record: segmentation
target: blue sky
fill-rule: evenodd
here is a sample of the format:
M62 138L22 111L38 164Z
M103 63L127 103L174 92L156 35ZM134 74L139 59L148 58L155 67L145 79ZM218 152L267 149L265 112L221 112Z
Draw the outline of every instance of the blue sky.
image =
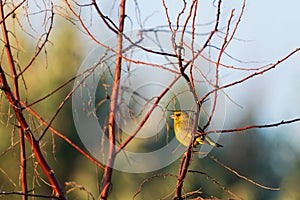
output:
M261 66L270 63L274 63L285 56L293 50L300 46L300 27L298 26L300 17L299 6L300 8L300 1L296 0L281 1L277 0L247 0L246 7L242 22L238 30L236 37L245 41L234 41L228 51L234 56L245 61L256 61L259 63L248 64L244 66L250 67ZM234 123L236 114L247 113L242 110L252 109L256 116L256 120L258 124L277 122L283 120L300 117L299 94L300 82L298 77L300 73L300 53L298 53L272 71L229 90L227 92L237 103L243 107L242 109L232 103L228 103L227 117ZM141 9L142 16L147 16L153 13L152 17L145 23L147 28L157 25L165 24L165 17L164 12L161 8L161 0L152 0L148 1L138 2ZM204 19L199 23L205 23L214 19L215 13L214 9L210 3L205 5L203 1L199 2L199 9L198 14L199 20ZM222 16L226 20L232 8L236 9L236 13L240 12L241 1L223 1ZM300 124L294 124L287 127L281 127L288 131L287 135L293 138L300 128ZM224 81L236 80L240 78L245 74L241 73L224 73ZM175 5L173 1L166 1L170 12L175 16L181 5ZM226 64L230 64L230 59ZM236 121L241 120L238 117Z
M246 1L246 9L240 26L237 33L236 37L246 41L236 41L229 48L230 53L234 56L242 60L249 61L255 61L260 62L253 67L273 63L287 55L291 51L300 46L300 27L296 25L299 23L300 15L298 8L300 7L300 1L294 0L283 1L273 0L266 0L262 1L258 0ZM300 57L297 54L285 63L281 64L278 68L268 73L263 77L247 83L254 87L255 81L257 85L264 85L260 88L255 88L258 90L267 89L273 87L272 91L268 91L268 95L274 96L273 100L278 99L285 99L285 103L288 98L294 98L293 95L298 95L294 92L292 92L293 88L297 90L297 78L296 74L300 73L300 69L297 65ZM153 13L153 15L146 23L146 27L152 27L156 25L165 25L165 17L164 12L161 8L162 1L158 0L138 2L141 9L142 16L145 17ZM199 23L205 23L214 19L215 13L210 3L205 9L201 9L202 2L200 3L198 14L199 18L204 20ZM224 18L228 18L231 8L236 8L236 15L239 11L241 6L241 1L236 1L232 4L227 1L223 1L223 7L222 11ZM168 3L169 12L175 15L181 6ZM249 63L246 67L252 67ZM291 112L295 110L293 108Z
M225 58L223 60L226 64L251 68L277 62L299 46L300 48L300 27L298 26L300 17L299 6L300 8L300 1L296 0L278 1L280 0L248 0L246 3L246 8L239 28L236 35L237 40L233 41L227 50L232 56L244 61L254 61L256 62L245 64L241 64ZM300 97L299 90L300 82L298 77L300 73L300 53L297 53L288 60L263 75L250 80L236 87L226 90L227 93L239 106L231 102L227 102L227 123L225 126L228 128L239 121L243 115L247 115L247 111L251 110L255 116L255 123L260 124L272 123L290 119L300 117L300 110L299 101ZM127 1L127 12L129 17L126 22L127 30L132 30L140 28L137 24L137 16L141 16L144 28L149 28L161 25L167 25L165 13L161 0L153 0L149 1L137 1L141 10L137 11L135 6L134 1ZM197 22L204 24L214 20L216 13L212 1L199 1L199 9L197 13ZM224 26L227 22L230 13L233 8L235 9L235 18L241 10L242 0L236 1L222 0L221 23ZM277 132L285 131L287 136L292 138L299 137L300 123L291 125L279 127ZM222 76L224 82L231 82L239 79L245 76L246 72L224 70ZM171 20L175 20L178 13L182 6L181 1L166 0ZM117 22L117 16L118 4L113 5L107 1L102 4L106 4L107 9L103 9L106 15L114 16ZM201 32L209 32L212 26L200 26L195 30ZM277 137L278 133L268 134Z

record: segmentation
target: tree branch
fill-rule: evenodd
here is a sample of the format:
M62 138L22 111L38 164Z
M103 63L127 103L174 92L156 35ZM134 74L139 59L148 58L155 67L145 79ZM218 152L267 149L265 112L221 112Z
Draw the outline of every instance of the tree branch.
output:
M59 199L63 200L67 200L60 185L53 171L48 164L43 155L40 148L39 143L34 137L26 120L22 113L22 108L19 101L17 100L11 91L9 86L4 72L2 68L2 66L0 66L0 89L3 90L9 103L13 109L17 120L20 125L20 128L26 137L32 148L35 156L44 173L48 179L52 188L53 188L55 195L59 197Z
M114 83L113 83L111 99L109 115L108 122L108 134L109 142L107 164L104 170L103 180L102 185L102 190L100 195L99 200L106 200L107 199L111 184L111 180L113 171L113 167L115 159L116 154L115 153L115 134L116 130L115 119L115 112L118 101L119 85L121 75L122 59L123 36L122 34L124 29L125 17L125 8L126 0L121 0L119 8L120 9L119 20L119 30L117 38L118 40L117 44L116 61L116 65L114 75Z
M5 48L9 65L10 67L13 80L13 93L14 97L18 102L20 99L19 92L18 77L17 79L16 69L12 54L11 47L8 35L8 31L6 25L6 20L5 22L6 17L4 15L4 10L3 3L1 0L0 5L0 20L2 23L1 25L2 29L3 39L5 44ZM20 139L20 144L19 142L20 148L20 170L21 178L22 192L24 193L28 193L27 181L26 166L26 159L25 142L24 133L22 129L18 128L18 131ZM22 196L22 200L28 200L27 196ZM20 123L19 121L18 125L20 128Z

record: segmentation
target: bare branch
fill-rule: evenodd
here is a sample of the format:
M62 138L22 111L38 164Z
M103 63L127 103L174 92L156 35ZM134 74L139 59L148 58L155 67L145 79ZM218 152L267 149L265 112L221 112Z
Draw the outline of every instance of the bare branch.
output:
M235 170L229 167L223 163L218 160L218 159L213 156L209 156L211 159L224 168L234 174L238 177L245 180L246 181L261 188L268 190L272 190L277 191L281 189L279 188L277 188L265 186L254 181L242 175Z

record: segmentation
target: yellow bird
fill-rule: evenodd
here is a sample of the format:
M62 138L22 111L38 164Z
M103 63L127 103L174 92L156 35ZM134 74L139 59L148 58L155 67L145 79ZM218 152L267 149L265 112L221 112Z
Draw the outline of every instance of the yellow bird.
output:
M188 146L192 137L191 130L192 132L193 119L189 116L187 112L183 111L175 111L173 115L169 116L174 120L174 132L176 137L179 142L185 146ZM195 147L200 144L206 144L217 147L223 147L223 146L211 140L207 135L202 135L204 136L199 137L194 141L193 146ZM197 133L201 133L201 131L198 127Z

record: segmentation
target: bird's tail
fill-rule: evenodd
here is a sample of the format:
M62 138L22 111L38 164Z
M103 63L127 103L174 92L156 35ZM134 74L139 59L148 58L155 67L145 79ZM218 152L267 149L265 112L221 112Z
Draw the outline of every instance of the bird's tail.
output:
M216 147L222 147L224 146L215 142L210 138L208 137L210 136L204 135L199 137L195 140L194 145L195 146L197 146L199 144L205 144Z
M218 147L222 147L224 146L215 142L210 138L206 135L207 136L203 136L206 137L204 139L204 143L205 143L212 146Z

